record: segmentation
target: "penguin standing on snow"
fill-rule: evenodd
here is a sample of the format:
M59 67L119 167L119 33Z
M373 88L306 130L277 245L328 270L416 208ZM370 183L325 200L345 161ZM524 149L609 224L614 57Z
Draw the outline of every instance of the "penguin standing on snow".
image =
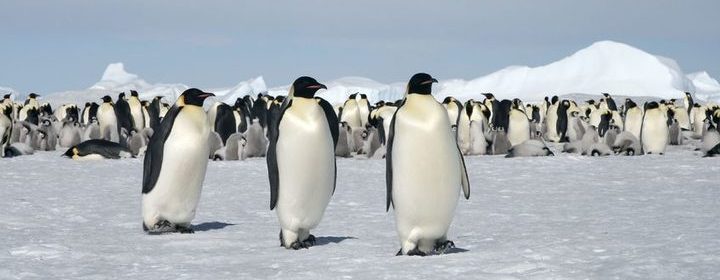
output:
M118 126L119 143L124 146L127 146L127 140L129 137L131 132L135 130L134 127L135 127L133 118L130 107L128 103L125 98L125 93L121 92L118 97L117 101L115 105L115 110Z
M134 90L131 90L131 95L127 102L129 106L132 119L133 126L137 132L142 131L145 127L145 120L144 116L143 107L138 95L138 92Z
M117 116L115 112L114 104L112 102L112 98L106 95L102 98L103 102L99 107L97 111L97 117L100 130L101 138L106 140L115 142L119 144L119 136L118 132L119 130Z
M315 237L308 232L318 225L335 189L336 179L335 149L338 137L338 119L331 105L323 99L314 97L315 93L326 86L317 82L314 78L304 76L295 80L289 92L288 98L283 102L278 118L273 118L269 128L270 141L267 156L267 161L271 193L270 210L275 209L281 226L280 237L281 246L291 249L307 248L315 244Z
M398 255L424 255L434 252L442 253L449 248L454 247L454 242L447 240L447 232L452 220L461 188L464 192L465 198L469 198L470 188L464 162L452 132L447 126L450 122L446 109L431 96L431 85L438 81L426 73L418 73L411 78L408 84L405 100L395 113L391 125L386 154L387 211L393 204L397 229L401 246Z
M665 113L657 102L650 102L645 105L640 139L641 141L643 152L646 154L663 154L669 141L669 129L667 123L667 117Z
M204 100L213 94L192 88L183 92L176 102L167 113L152 135L145 154L144 163L142 198L143 229L150 233L176 232L193 233L190 223L194 217L206 171L208 162L209 148L208 140L210 131L207 121L206 114L202 107Z

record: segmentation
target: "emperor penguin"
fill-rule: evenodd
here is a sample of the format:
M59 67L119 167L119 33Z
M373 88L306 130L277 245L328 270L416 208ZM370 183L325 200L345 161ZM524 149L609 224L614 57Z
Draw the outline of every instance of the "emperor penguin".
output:
M640 138L644 154L664 154L666 147L669 142L669 131L667 123L667 117L664 111L662 110L657 102L652 102L645 104L641 133L641 138Z
M137 91L131 89L131 95L127 102L130 108L130 111L132 118L135 130L138 131L142 131L145 127L145 119L143 111L143 107L139 98Z
M80 143L68 149L63 155L74 160L87 160L110 159L128 158L132 156L131 152L125 147L117 143L101 139L92 139Z
M182 93L176 102L169 110L150 139L144 158L144 165L142 195L142 207L143 229L151 234L169 232L193 233L190 223L194 217L199 200L208 162L209 148L208 141L210 130L205 112L202 107L205 99L215 95L195 88L190 88Z
M7 147L11 144L11 139L13 127L13 123L11 118L12 116L12 106L10 105L0 104L0 153L2 153L5 149ZM2 157L2 154L0 154L0 157Z
M38 99L36 98L41 96L35 93L30 93L24 103L25 107L30 107L39 108L39 104L37 100Z
M690 112L694 106L695 103L694 102L692 96L690 92L685 92L683 99L684 106L688 114L690 114Z
M628 98L625 103L624 131L626 131L630 133L638 139L640 138L640 134L642 125L643 113L642 109L632 100ZM640 153L640 151L635 151L636 153Z
M514 146L510 149L505 157L507 158L520 157L525 157L548 156L554 156L554 154L547 146L543 141L535 139L530 139L525 141L520 144Z
M453 97L449 96L443 100L442 104L446 108L449 120L450 120L450 126L457 126L461 115L463 110L462 111L463 106L462 106L461 102Z
M12 105L13 102L11 98L12 94L5 94L3 97L2 102L1 100L0 105Z
M447 112L431 95L431 86L438 81L426 73L419 73L412 76L408 84L405 99L394 115L391 125L386 154L386 182L387 190L386 211L393 205L395 218L401 248L397 255L426 255L433 252L442 253L455 245L447 239L447 233L453 218L461 188L464 193L465 198L469 200L470 188L463 157L460 152L451 129L447 126L450 122Z
M117 117L112 99L111 97L106 95L102 98L103 102L99 107L97 113L97 117L101 135L102 139L119 143L119 130Z
M314 98L316 91L328 88L311 77L304 76L296 79L290 88L288 96L282 104L278 117L272 120L269 136L270 140L267 156L267 162L271 193L270 210L275 209L281 228L279 239L281 246L291 249L307 248L315 244L315 238L309 231L318 225L335 190L336 176L335 149L338 137L338 119L331 104L320 98Z
M559 135L557 131L558 115L559 98L557 96L553 96L546 112L545 121L545 129L542 134L545 136L546 140L556 142L560 142Z
M368 123L368 119L370 111L370 105L366 94L360 94L360 99L357 100L358 112L358 113L360 117L361 124L364 128Z
M133 118L130 107L126 99L124 91L118 95L117 101L114 107L116 115L118 126L119 143L124 146L127 146L127 141L129 137L131 132L135 130Z
M350 95L346 101L344 102L342 111L340 115L340 121L345 122L352 128L356 129L364 127L362 124L358 102L356 101L356 97L357 93L355 93Z
M511 146L518 145L530 139L530 122L526 113L522 109L524 107L520 101L513 100L513 104L509 113L509 121L507 131L508 140L510 141Z
M556 124L556 131L558 138L558 142L568 142L567 132L568 128L568 110L570 107L570 101L566 100L562 100L557 107L556 111L557 115Z

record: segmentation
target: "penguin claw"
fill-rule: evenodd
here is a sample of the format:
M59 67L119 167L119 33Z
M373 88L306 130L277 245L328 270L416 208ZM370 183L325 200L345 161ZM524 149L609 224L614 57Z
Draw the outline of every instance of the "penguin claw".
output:
M434 250L439 253L442 254L449 249L454 248L455 248L455 245L453 241L447 240L443 242L437 242L435 247Z

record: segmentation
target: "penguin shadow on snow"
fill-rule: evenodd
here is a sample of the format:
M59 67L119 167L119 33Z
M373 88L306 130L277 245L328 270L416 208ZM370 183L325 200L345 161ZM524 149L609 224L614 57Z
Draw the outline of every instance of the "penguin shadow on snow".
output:
M316 237L315 245L313 246L321 246L331 244L336 244L349 239L351 240L355 239L359 239L358 238L350 236L319 236L321 237Z
M199 224L193 226L192 229L196 232L201 232L215 230L219 230L229 226L233 226L237 224L227 223L214 221L212 222L206 222Z

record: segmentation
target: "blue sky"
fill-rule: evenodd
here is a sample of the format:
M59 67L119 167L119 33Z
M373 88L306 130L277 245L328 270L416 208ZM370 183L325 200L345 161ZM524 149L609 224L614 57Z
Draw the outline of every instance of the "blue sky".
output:
M686 73L705 69L714 77L720 76L720 1L515 1L183 1L0 1L0 86L9 86L23 93L30 91L42 93L89 87L98 80L107 64L123 61L128 71L139 75L149 82L180 82L200 88L229 86L262 74L269 86L288 84L299 75L312 75L322 81L347 76L364 76L383 82L405 81L415 72L426 71L440 78L475 78L510 65L542 65L562 58L599 40L613 40L629 44L652 53L676 59Z

